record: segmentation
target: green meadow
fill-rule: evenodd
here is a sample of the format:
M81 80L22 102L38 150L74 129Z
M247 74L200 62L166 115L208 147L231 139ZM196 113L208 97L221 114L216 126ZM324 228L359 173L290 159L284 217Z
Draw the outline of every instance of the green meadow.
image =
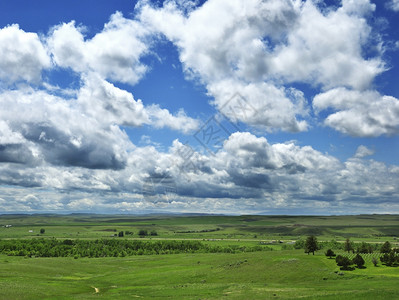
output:
M390 215L336 216L321 217L305 216L161 216L57 215L2 215L0 219L0 240L52 239L89 240L103 239L156 241L171 240L195 240L205 244L226 247L263 245L267 251L224 253L189 253L90 258L86 257L37 257L0 255L0 299L168 299L399 299L399 268L386 266L380 262L374 267L372 257L379 257L380 253L365 254L365 268L342 272L335 262L324 255L325 249L318 250L314 256L306 254L303 249L294 249L292 243L314 233L319 242L334 240L340 243L349 238L356 244L362 242L379 244L389 240L394 247L398 247L399 229L399 216ZM139 230L155 231L157 235L138 236ZM134 233L121 237L113 237L121 231ZM338 249L334 251L338 254L354 256ZM40 229L45 229L44 233L40 234Z

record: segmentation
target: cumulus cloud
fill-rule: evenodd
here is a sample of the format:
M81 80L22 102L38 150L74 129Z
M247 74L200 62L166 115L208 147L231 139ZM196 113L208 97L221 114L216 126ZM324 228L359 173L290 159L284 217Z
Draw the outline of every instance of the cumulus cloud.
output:
M95 74L90 74L84 77L84 84L79 92L77 102L82 112L108 124L115 124L125 126L131 126L135 127L147 124L156 128L162 128L167 127L185 133L189 133L195 130L199 127L199 121L187 116L183 109L179 110L177 114L173 115L168 110L154 104L145 107L141 100L135 100L132 94L113 85Z
M285 185L294 185L296 177L304 179L315 172L328 172L339 169L341 166L338 160L333 157L323 154L308 146L300 147L293 143L279 144L271 144L263 137L257 137L248 132L236 132L225 141L223 148L218 151L215 156L206 156L197 152L191 155L189 161L185 160L181 154L188 147L175 140L172 149L176 154L169 172L177 178L179 183L183 185L183 193L192 196L201 197L225 198L223 197L240 198L243 194L247 197L262 197L266 194L279 194L285 191Z
M339 161L333 157L321 153L315 150L311 146L299 147L292 142L284 143L279 143L270 145L264 137L257 137L250 133L246 132L238 132L231 135L224 145L224 152L220 152L220 163L227 160L227 165L239 169L251 168L258 171L275 170L288 174L304 173L308 170L314 171L317 170L332 170L339 166Z
M0 120L0 145L6 145L19 144L24 141L23 137L22 136L19 132L14 132L8 125L4 120Z
M198 125L198 121L190 118L182 111L175 115L170 114L168 110L155 106L144 107L140 100L136 101L130 93L120 89L101 79L90 78L86 80L78 94L78 99L65 99L49 94L45 91L31 89L23 90L6 91L0 94L1 105L4 109L0 111L0 131L2 135L0 139L0 161L22 163L30 165L35 164L47 163L60 166L69 166L98 169L122 169L126 167L127 159L127 152L134 148L128 136L119 126L136 126L147 124L158 128L167 127L184 132L193 131Z
M243 122L251 125L260 127L269 131L273 131L277 129L293 132L307 131L308 125L305 120L299 120L298 116L307 117L308 111L306 101L302 92L292 88L288 89L264 82L262 83L254 83L244 84L240 81L230 80L224 80L222 81L213 83L208 86L209 91L215 96L215 104L221 113L234 122Z
M393 0L389 1L386 5L388 8L396 12L398 12L399 10L399 0Z
M51 68L51 63L50 58L45 48L36 33L26 32L19 28L20 27L16 24L0 29L0 80L6 83L11 84L17 81L25 81L38 83L41 78L41 73L43 69Z
M50 36L47 42L56 64L62 67L70 68L77 72L88 72L93 71L105 78L125 83L134 84L138 82L144 75L148 68L140 61L141 57L148 53L150 47L145 42L147 31L141 24L133 20L124 18L120 12L116 12L111 17L109 22L105 24L103 31L97 34L92 39L85 39L84 34L85 29L76 25L74 21L54 27Z
M399 168L364 158L372 153L369 148L359 147L355 156L342 163L334 157L320 152L309 146L300 146L293 142L270 144L265 137L258 137L248 132L238 132L231 135L215 155L208 155L195 151L189 157L181 155L181 151L188 147L176 139L168 152L160 152L151 146L133 149L128 155L126 168L121 170L87 169L80 170L75 168L45 166L30 169L24 168L15 169L14 174L8 173L1 172L0 180L8 180L8 184L23 185L16 180L35 180L35 184L24 183L28 190L33 188L58 189L74 192L63 198L62 194L56 195L54 205L41 199L54 197L42 192L37 194L32 189L30 193L41 200L37 202L34 197L24 199L25 195L9 187L10 193L3 192L2 197L6 202L12 195L19 201L12 201L7 207L25 207L29 210L42 210L51 208L58 211L97 210L137 212L139 210L151 210L162 209L183 211L188 210L240 213L244 211L257 212L275 209L293 208L300 209L330 209L336 212L345 212L344 207L356 207L358 203L362 203L363 209L374 208L377 203L373 198L378 197L378 206L393 202L394 195L399 193L397 181ZM154 194L145 193L150 178Z
M76 210L82 211L81 210L89 210L93 209L96 205L96 202L92 199L84 198L82 199L74 200L68 203L67 205L69 209L77 211Z
M131 93L116 87L112 84L102 79L96 74L91 74L84 77L84 83L82 87L79 91L77 102L81 110L86 114L95 118L101 118L103 122L110 124L116 124L126 126L139 126L150 122L149 116L141 100L136 101Z
M166 2L163 8L157 9L144 5L141 9L141 20L156 32L161 32L179 48L181 61L188 77L193 77L203 82L207 87L209 92L215 99L215 105L219 108L223 106L229 98L237 92L242 93L251 104L258 109L256 118L250 118L253 125L264 126L267 130L280 129L291 131L302 131L307 129L306 121L297 121L296 115L302 115L303 111L290 99L285 89L263 81L268 75L267 57L271 54L269 50L262 40L263 35L277 38L287 27L291 26L295 17L295 11L290 1L273 1L261 4L256 1L207 1L199 8L191 12L188 17L179 9L179 5L172 1ZM284 107L279 113L279 117L275 117L276 109ZM238 114L239 121L249 121Z
M369 156L374 154L374 150L370 149L363 145L360 145L357 149L355 154L354 157L359 158L361 158Z
M74 100L67 100L48 94L44 91L24 90L6 91L0 94L1 104L4 109L0 111L0 119L4 120L15 134L20 140L9 154L14 153L15 160L20 159L20 154L25 153L38 160L45 161L51 164L92 168L104 168L119 169L124 167L126 158L126 151L131 143L126 134L116 126L102 123L93 118L85 117L76 107ZM4 144L5 149L10 148L10 144ZM7 161L12 161L11 156Z
M313 100L313 105L316 111L321 111L331 108L335 111L327 116L324 122L324 124L346 134L354 136L371 137L382 135L393 135L399 133L399 100L393 97L380 95L377 91L369 90L365 91L349 90L345 88L336 88L320 94L316 95Z
M172 129L181 131L187 134L194 131L198 129L199 125L199 121L190 117L186 115L185 110L181 109L174 115L170 113L167 109L163 109L158 106L160 105L150 105L147 110L149 114L151 119L150 124L157 128L162 128L167 127Z
M294 132L307 130L308 126L306 119L307 113L306 102L300 92L284 86L297 82L303 82L328 88L346 86L357 89L366 89L376 76L385 70L384 63L380 57L363 58L363 48L371 43L371 28L367 23L366 17L375 10L375 5L366 0L350 1L343 1L340 8L323 11L312 1L301 2L295 1L244 1L211 0L187 14L176 1L167 1L162 8L153 8L145 2L141 5L140 20L154 31L162 33L178 47L181 61L188 77L199 79L206 85L209 92L215 99L214 103L219 110L237 91L258 111L255 117L245 118L240 114L236 115L238 121L263 126L269 131L275 129Z
M381 202L390 201L391 195L398 194L397 181L399 169L371 160L362 160L368 155L372 154L371 150L360 146L355 157L343 163L331 156L320 152L309 146L299 146L293 142L270 144L265 137L259 137L247 132L238 132L231 135L225 142L222 148L214 155L205 155L198 152L193 153L189 156L183 156L182 152L188 152L187 146L178 141L174 142L168 154L157 153L152 147L151 162L146 167L142 164L144 170L156 169L158 175L163 175L174 179L176 184L176 195L168 198L177 201L182 198L190 198L190 206L193 202L211 205L204 199L211 199L216 203L227 203L236 207L246 206L250 201L255 208L264 206L277 207L298 207L318 203L325 208L331 205L339 207L342 200L348 205L370 199L378 195L382 196ZM248 203L237 203L236 199L242 199L243 194Z
M371 27L366 22L365 15L375 10L375 5L366 0L352 1L342 1L342 6L337 9L324 13L317 8L312 1L306 1L301 5L298 22L287 35L287 43L276 45L271 62L273 73L277 76L289 81L305 81L313 84L317 83L328 88L340 86L346 86L358 89L366 89L376 76L385 70L383 61L378 57L367 59L363 58L362 48L370 42Z
M313 119L306 96L297 83L305 83L320 91L313 99L313 109L319 117L327 116L323 124L346 134L363 137L398 134L399 99L371 90L370 85L375 77L386 69L378 51L375 56L364 57L364 48L379 38L367 22L376 7L367 0L344 0L340 6L325 8L313 1L210 0L199 6L193 1L165 1L162 7L154 7L147 1L138 2L137 19L127 19L118 12L112 15L101 31L88 37L87 28L72 21L53 27L45 38L25 31L14 25L0 29L0 172L0 211L118 211L135 212L162 208L172 211L232 212L265 212L275 208L325 210L344 213L348 205L374 208L394 203L399 193L399 167L386 165L369 158L374 152L362 144L353 156L345 162L298 142L272 143L261 134L280 130L294 132L307 131ZM233 122L243 122L257 128L258 135L248 132L236 132L228 136L212 156L177 140L165 151L145 137L141 140L146 146L136 147L122 127L150 126L157 129L168 128L187 134L199 128L199 121L187 115L183 109L171 112L157 104L149 104L135 97L122 83L128 83L132 89L151 70L142 60L153 52L161 34L176 46L186 77L203 83L217 110ZM44 69L57 70L70 69L81 81L81 85L73 90L59 88L40 78Z

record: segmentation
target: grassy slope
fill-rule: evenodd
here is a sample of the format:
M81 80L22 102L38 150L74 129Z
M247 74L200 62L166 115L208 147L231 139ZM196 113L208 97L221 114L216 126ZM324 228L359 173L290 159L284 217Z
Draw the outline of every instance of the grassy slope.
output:
M0 256L1 273L0 278L0 299L87 299L100 297L104 299L131 299L135 297L152 298L217 299L225 296L231 299L267 299L271 298L288 299L399 299L399 292L397 285L399 278L399 269L382 266L375 267L368 263L366 269L345 272L345 275L338 275L335 263L322 255L309 256L299 251L274 251L238 254L187 254L156 256L142 256L123 258L81 259L75 260L71 258L26 259L19 257ZM99 293L95 293L94 287L99 288Z

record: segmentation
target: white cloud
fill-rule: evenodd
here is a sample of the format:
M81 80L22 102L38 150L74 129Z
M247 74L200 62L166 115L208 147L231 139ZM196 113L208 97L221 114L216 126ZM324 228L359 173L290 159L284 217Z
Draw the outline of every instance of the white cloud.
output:
M236 199L241 199L243 195L258 208L268 206L275 208L278 202L278 207L310 207L319 203L323 208L329 207L337 209L342 201L348 206L363 202L366 208L375 203L374 197L379 197L380 203L387 203L393 200L392 196L398 194L397 182L398 168L389 167L381 163L370 160L363 160L364 155L370 153L361 147L356 158L350 159L344 163L329 155L323 154L309 146L301 147L292 142L271 144L263 137L257 137L247 132L233 134L226 140L223 148L213 156L207 156L196 152L191 155L188 161L184 159L178 150L187 147L175 140L172 149L173 156L168 156L150 154L157 158L149 163L153 166L158 166L157 174L168 174L176 181L177 193L173 199L190 199L190 206L193 201L213 206L206 199L211 199L216 203L225 203L226 207L230 206L233 210L243 206L248 210L249 204L237 203Z
M297 24L287 33L287 43L277 44L271 62L271 72L276 76L289 81L304 81L313 84L319 84L328 88L340 86L346 86L358 89L366 89L376 76L385 70L383 61L379 57L367 59L362 57L362 50L370 41L371 28L367 23L364 15L374 10L376 6L367 0L343 1L342 6L335 11L323 13L310 1L306 1L301 5Z
M386 6L390 9L396 12L398 12L399 10L399 0L392 0L388 2L387 2Z
M24 139L20 133L12 131L12 130L4 120L0 120L0 145L19 144L24 142Z
M158 106L160 105L152 105L147 108L147 112L149 113L151 119L150 124L156 128L160 128L167 127L172 129L181 131L186 134L190 133L199 128L199 121L187 116L183 109L181 109L174 115L170 113L167 109L163 109Z
M68 203L68 208L72 210L79 211L95 208L94 207L99 204L97 203L93 200L92 199L84 198L85 199L74 200Z
M349 90L344 88L336 88L320 94L316 95L313 100L313 105L316 111L321 111L331 107L335 111L328 116L324 122L328 126L346 134L354 136L372 137L382 135L393 135L399 133L399 100L393 97L387 96L381 96L378 92L370 90L364 91Z
M370 43L371 27L367 24L366 17L375 10L375 5L366 0L343 1L342 6L334 10L322 11L311 1L266 1L210 0L195 10L185 13L175 1L167 1L162 8L153 8L146 2L140 4L140 20L155 32L161 32L179 48L181 62L188 77L199 79L206 85L210 95L215 98L214 104L220 109L235 92L241 93L254 108L258 108L256 117L245 119L238 115L239 121L247 122L252 125L262 125L268 130L277 129L294 132L307 130L308 126L307 121L298 119L307 116L306 101L299 91L295 91L296 96L292 98L292 89L283 87L294 82L305 82L326 88L345 86L361 89L367 88L376 76L385 70L384 63L380 57L363 58L363 48Z
M88 72L93 71L105 78L112 80L131 84L135 84L143 77L147 70L146 66L140 62L141 57L148 53L149 49L145 42L147 31L141 24L133 20L124 18L121 13L117 12L111 16L110 21L105 24L103 31L97 34L92 39L85 39L84 34L84 28L76 26L74 21L54 27L50 36L47 41L55 62L58 66L71 68L77 72Z
M41 74L42 70L51 67L51 63L50 58L36 33L26 32L20 29L18 25L12 25L1 29L0 30L0 80L1 80L9 84L22 80L35 83L39 82L41 78Z
M342 163L332 156L324 154L308 146L301 147L292 142L271 144L263 137L259 137L247 132L238 132L231 135L216 155L205 155L195 151L186 161L176 150L184 146L176 139L168 153L160 152L150 146L133 149L129 154L126 167L121 170L82 169L45 165L34 168L23 168L13 165L13 174L2 164L0 181L25 186L24 193L11 187L3 190L0 203L0 207L7 206L7 210L25 210L82 211L89 210L114 212L162 209L169 211L201 211L239 213L244 211L261 212L270 209L295 209L304 213L308 210L345 212L343 206L359 209L358 204L362 204L361 211L370 210L375 211L393 201L399 192L397 182L399 168L364 158L371 150L360 146L356 156ZM143 195L143 188L149 178L152 179L154 189L159 195ZM74 192L64 197L57 189ZM184 167L189 162L193 164L191 168ZM167 192L168 187L174 187L173 191Z
M304 131L307 126L305 121L298 121L295 116L302 113L287 95L284 89L262 81L268 73L266 59L270 51L261 40L262 36L278 37L288 27L292 25L292 18L295 18L295 11L289 1L271 1L261 4L257 1L223 1L218 0L206 2L199 8L189 14L187 18L176 3L172 1L166 2L162 9L155 9L145 5L141 9L141 20L155 31L160 32L176 44L180 52L180 58L187 75L199 77L202 82L206 84L210 93L215 99L215 104L219 108L236 92L240 92L258 111L257 118L250 118L253 125L263 125L267 130L280 129L291 131ZM277 118L275 112L280 108L285 108L279 112ZM249 121L243 119L239 114L239 121ZM268 110L264 111L266 105Z
M291 88L292 89L279 88L272 84L266 82L245 84L241 81L227 80L223 80L208 85L209 92L215 97L215 104L219 111L234 122L243 122L254 126L258 126L269 131L277 129L293 132L306 131L308 127L306 120L298 120L298 116L306 117L308 113L306 101L301 91Z
M158 128L167 127L187 133L198 127L198 121L190 118L181 110L175 116L155 105L145 107L140 100L136 102L132 95L99 78L87 78L78 95L78 99L65 99L32 89L0 92L0 101L3 108L0 112L0 131L2 135L0 139L0 161L6 163L20 163L28 165L39 165L48 164L58 166L87 168L92 169L122 169L126 167L128 158L128 152L135 148L126 133L118 126L137 126L145 124ZM14 178L17 174L8 174L9 182L13 182ZM100 188L102 183L90 182L90 185ZM55 182L54 185L58 187L65 184ZM78 177L82 169L74 175Z
M188 117L182 109L175 115L171 114L167 109L163 109L156 105L144 106L141 100L135 100L132 94L116 87L112 84L100 78L95 74L90 74L84 77L84 84L79 92L78 99L78 104L82 112L98 120L102 123L136 127L147 124L156 128L162 128L166 127L186 133L191 132L199 127L199 121Z
M23 90L6 91L0 94L1 104L4 109L0 111L0 119L5 121L13 132L23 140L18 145L11 147L6 161L18 160L21 153L25 156L30 156L32 160L43 160L52 164L93 168L110 168L114 169L123 168L126 160L126 152L132 145L127 135L116 126L101 122L100 118L96 119L83 114L77 109L76 100L67 100L39 91L29 89Z
M271 143L264 137L247 132L236 132L228 137L214 156L193 150L176 139L165 153L147 137L142 136L143 147L134 146L121 126L167 128L188 133L198 128L199 122L189 116L181 109L174 113L156 104L146 104L112 82L135 84L150 70L142 61L143 57L151 53L160 33L176 45L187 78L196 79L206 86L209 96L214 98L213 105L233 121L240 121L267 131L281 130L295 132L308 130L310 114L304 92L290 86L305 82L323 91L312 100L315 113L327 111L326 125L346 134L361 136L393 135L399 131L399 100L370 90L370 82L385 69L381 56L364 58L363 51L374 34L366 21L376 7L367 0L344 0L339 8L322 9L313 1L210 0L197 7L193 1L165 1L163 8L153 8L145 0L139 3L139 19L126 19L119 13L113 14L102 31L89 38L85 36L86 29L72 22L53 27L43 45L36 33L26 33L16 25L0 29L0 78L6 85L26 81L30 84L39 84L42 70L49 68L71 68L82 81L79 89L68 91L43 81L38 89L15 84L14 90L0 90L0 180L1 186L0 211L76 211L85 210L136 212L140 210L161 208L171 211L200 211L232 213L260 212L275 208L290 209L346 212L347 207L359 205L376 210L397 201L399 167L386 165L368 158L374 151L360 145L353 157L343 162L310 146L300 146L297 142ZM142 194L149 179L160 196Z
M308 169L313 170L324 170L333 169L339 165L339 161L331 156L325 155L315 150L311 146L299 147L292 142L284 143L278 143L270 145L264 137L259 138L248 132L236 132L230 136L224 145L224 149L228 155L229 160L238 164L243 168L251 167L269 169L281 169L288 168L290 172L295 169L295 171L303 172ZM225 155L221 154L225 160Z
M374 154L374 150L370 149L363 145L360 145L357 149L355 154L354 157L357 158L363 158Z
M116 124L126 126L139 126L150 122L148 113L145 108L141 100L136 101L131 93L116 87L112 84L100 78L95 74L90 74L84 77L84 83L79 92L78 98L77 102L82 112L97 119L101 119L101 122L109 124Z
M32 191L32 193L24 194L26 195L21 194L12 201L8 201L3 207L7 207L6 211L21 211L25 212L46 211L56 211L62 209L63 207L62 203L58 202L56 199L48 197L45 195L35 194L35 191ZM18 194L20 193L15 193ZM0 204L1 206L1 201Z

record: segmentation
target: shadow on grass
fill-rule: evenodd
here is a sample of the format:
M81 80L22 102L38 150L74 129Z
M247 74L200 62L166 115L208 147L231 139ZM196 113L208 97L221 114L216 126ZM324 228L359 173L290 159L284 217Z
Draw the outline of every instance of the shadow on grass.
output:
M394 268L399 267L399 264L395 263L396 264L389 264L383 263L384 266L391 267L396 267Z
M355 270L355 267L341 267L340 270L347 271L351 271Z

